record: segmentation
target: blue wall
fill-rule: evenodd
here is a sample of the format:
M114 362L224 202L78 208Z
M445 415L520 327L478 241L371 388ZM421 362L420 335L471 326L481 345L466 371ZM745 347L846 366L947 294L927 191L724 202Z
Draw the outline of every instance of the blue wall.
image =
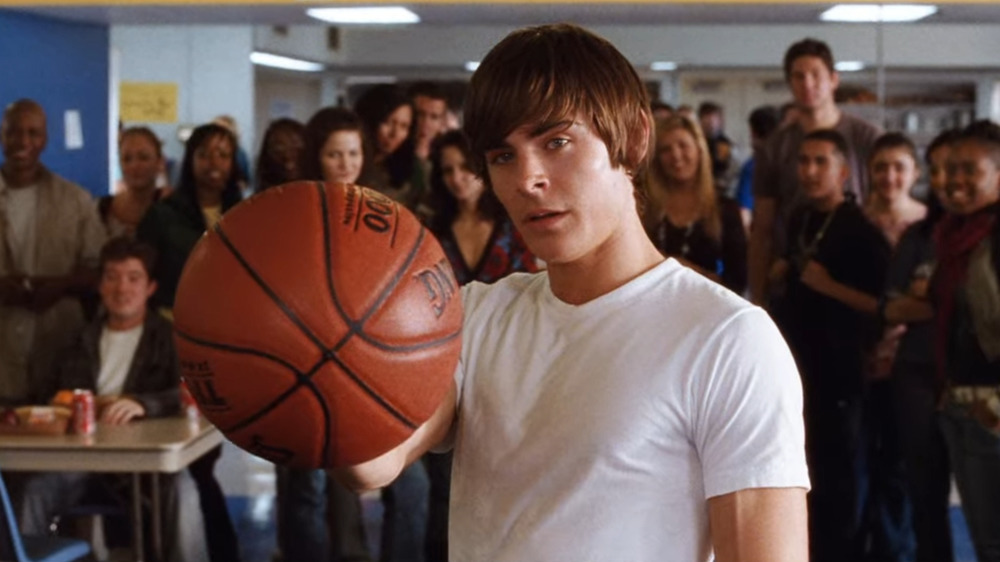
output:
M75 23L0 10L0 107L20 98L32 98L43 106L48 116L48 145L41 160L55 172L74 181L95 194L105 194L108 190L109 54L109 34L107 26ZM77 109L81 117L84 147L67 151L65 143L64 111Z

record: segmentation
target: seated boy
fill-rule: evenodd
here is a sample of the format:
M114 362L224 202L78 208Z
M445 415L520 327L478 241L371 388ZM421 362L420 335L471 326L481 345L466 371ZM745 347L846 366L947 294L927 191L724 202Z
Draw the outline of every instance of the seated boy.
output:
M84 329L62 358L48 385L50 397L60 389L91 389L100 405L98 421L107 424L123 424L139 418L173 415L179 411L179 372L170 323L147 308L147 301L157 286L150 276L155 258L153 249L144 243L126 238L114 238L101 250L99 291L103 308L97 318ZM15 511L24 534L45 534L53 517L88 498L114 498L127 507L129 478L113 474L58 472L15 475L11 486Z

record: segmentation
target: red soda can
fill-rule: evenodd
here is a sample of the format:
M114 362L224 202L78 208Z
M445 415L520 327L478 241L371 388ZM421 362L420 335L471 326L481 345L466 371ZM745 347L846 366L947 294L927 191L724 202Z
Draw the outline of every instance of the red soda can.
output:
M73 425L75 433L81 435L93 435L96 430L96 404L94 395L92 391L87 389L77 389L73 391Z
M180 400L182 413L191 421L198 421L200 415L200 411L197 402L190 391L186 383L186 381L182 380L180 386Z

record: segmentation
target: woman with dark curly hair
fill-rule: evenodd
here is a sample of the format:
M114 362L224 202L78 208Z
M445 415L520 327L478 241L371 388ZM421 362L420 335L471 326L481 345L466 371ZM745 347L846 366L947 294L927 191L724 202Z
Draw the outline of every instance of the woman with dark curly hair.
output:
M299 179L301 175L300 163L303 146L303 139L304 127L300 122L289 118L282 118L271 122L265 132L257 162L255 177L257 182L256 191L260 192L274 186L290 182Z

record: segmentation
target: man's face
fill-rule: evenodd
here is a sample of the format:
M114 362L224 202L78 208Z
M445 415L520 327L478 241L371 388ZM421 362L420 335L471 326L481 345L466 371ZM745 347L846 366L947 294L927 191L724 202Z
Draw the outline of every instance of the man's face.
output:
M128 321L144 317L147 301L156 289L156 283L151 280L143 264L139 259L131 257L121 261L109 261L104 265L99 286L99 291L103 304L107 310L110 317L119 321Z
M950 212L964 215L973 213L997 202L1000 197L1000 171L990 148L982 143L972 140L966 140L957 143L952 147L946 161L946 180L947 207Z
M798 182L803 194L810 202L821 206L842 196L844 183L848 176L848 169L843 157L837 151L833 143L822 140L807 140L801 144L798 159Z
M834 94L839 84L839 75L827 67L821 58L813 56L805 55L797 58L793 61L788 78L788 82L797 106L802 109L810 110L819 109L826 105L834 103Z
M502 145L486 152L487 169L495 192L533 253L551 266L575 263L613 251L626 218L636 213L632 184L624 169L612 166L607 147L582 115L575 115L562 122L543 126L537 123L529 123L516 128L504 141Z
M708 112L699 116L699 122L705 136L710 138L719 134L722 130L722 115L718 112Z
M2 146L6 166L12 167L15 171L30 172L36 170L39 165L40 155L44 149L47 141L46 120L44 113L37 109L28 108L11 111L0 126L0 142Z
M431 141L444 131L445 121L445 117L447 110L446 100L434 99L426 96L418 95L414 99L414 104L416 112L417 125L416 132L418 141L427 142Z

